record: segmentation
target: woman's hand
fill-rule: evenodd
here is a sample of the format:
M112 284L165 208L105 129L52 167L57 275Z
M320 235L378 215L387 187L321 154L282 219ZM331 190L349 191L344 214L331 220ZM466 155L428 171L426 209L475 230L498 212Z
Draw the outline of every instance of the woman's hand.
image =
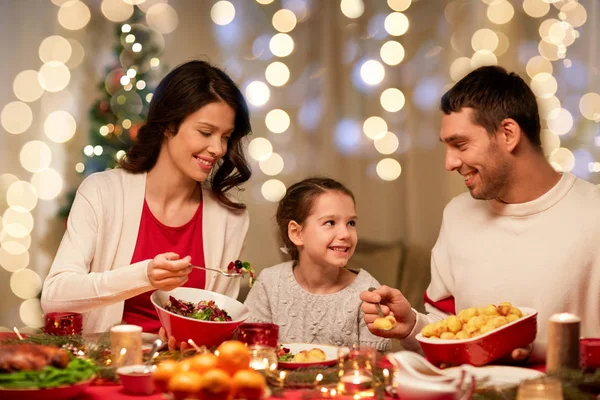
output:
M188 343L184 342L180 342L178 347L175 337L171 336L167 338L166 330L162 327L159 330L159 336L163 343L168 343L168 349L171 351L178 350L182 352L186 350L190 347Z
M156 256L147 266L147 274L151 284L155 289L168 291L181 286L188 280L188 276L192 269L190 264L191 260L190 255L179 260L179 255L172 252L168 252Z
M383 337L402 339L406 337L412 330L416 322L416 316L412 309L410 304L400 291L384 285L371 292L365 291L360 294L360 297L363 302L361 308L364 314L364 319L367 324L368 329L375 335ZM375 328L374 322L379 317L375 303L380 303L384 315L388 315L392 312L397 322L390 330L383 330Z

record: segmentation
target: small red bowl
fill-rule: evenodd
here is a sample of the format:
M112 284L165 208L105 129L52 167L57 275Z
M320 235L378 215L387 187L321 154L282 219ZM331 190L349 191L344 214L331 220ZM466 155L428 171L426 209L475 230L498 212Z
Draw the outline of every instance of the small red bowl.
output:
M232 338L234 331L249 317L249 310L244 304L230 297L217 293L200 289L181 287L167 292L158 290L151 295L151 300L157 312L162 325L169 336L174 336L177 342L187 342L190 338L199 346L203 345L210 348L219 345L224 341ZM203 300L213 300L217 306L231 315L232 321L223 322L219 321L205 321L182 316L168 311L162 307L169 301L169 296L190 302L197 303Z
M519 319L480 336L462 340L452 340L424 337L420 332L416 337L428 360L435 365L439 365L443 363L454 365L467 364L478 366L487 364L510 353L513 349L526 347L535 340L537 332L537 310L531 308L519 307L525 316Z

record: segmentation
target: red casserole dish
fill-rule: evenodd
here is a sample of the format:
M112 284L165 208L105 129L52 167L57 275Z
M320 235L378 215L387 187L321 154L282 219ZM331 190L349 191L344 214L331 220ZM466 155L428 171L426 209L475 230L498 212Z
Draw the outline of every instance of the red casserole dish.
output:
M473 338L461 340L450 339L428 338L419 333L416 337L425 355L430 362L436 365L444 363L453 365L468 364L479 366L487 364L510 353L513 349L526 347L535 340L537 332L537 310L525 307L519 307L523 314L522 318L502 326L484 334Z

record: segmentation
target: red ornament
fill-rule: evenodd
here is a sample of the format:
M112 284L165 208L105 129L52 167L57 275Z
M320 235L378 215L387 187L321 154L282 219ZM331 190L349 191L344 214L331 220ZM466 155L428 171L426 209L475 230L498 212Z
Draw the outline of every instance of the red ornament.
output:
M101 101L99 105L99 109L103 112L107 112L109 108L109 106L107 102L105 101Z
M140 126L139 124L135 124L131 126L129 130L129 135L131 140L134 141L137 139L138 131L139 133Z

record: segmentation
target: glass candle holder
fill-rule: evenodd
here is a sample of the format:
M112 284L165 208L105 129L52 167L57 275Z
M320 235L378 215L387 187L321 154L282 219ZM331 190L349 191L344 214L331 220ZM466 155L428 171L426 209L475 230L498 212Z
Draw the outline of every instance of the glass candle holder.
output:
M122 366L137 365L142 363L142 327L135 325L118 325L110 328L111 352L111 360L113 368L117 368Z
M554 378L544 377L536 379L524 381L519 385L517 393L517 400L563 400L562 384L559 379Z
M52 312L44 314L44 333L52 335L64 336L71 335L77 335L82 333L82 329L83 321L82 314L66 312Z
M238 328L237 335L237 339L246 345L250 352L250 367L256 370L261 370L276 371L278 364L277 348L278 342L278 325L270 323L244 323Z
M580 364L581 368L587 371L592 371L600 368L600 338L580 338Z
M351 348L340 348L338 352L339 374L338 393L345 395L350 395L355 398L374 397L373 372L377 352L374 348L362 346L354 346Z

